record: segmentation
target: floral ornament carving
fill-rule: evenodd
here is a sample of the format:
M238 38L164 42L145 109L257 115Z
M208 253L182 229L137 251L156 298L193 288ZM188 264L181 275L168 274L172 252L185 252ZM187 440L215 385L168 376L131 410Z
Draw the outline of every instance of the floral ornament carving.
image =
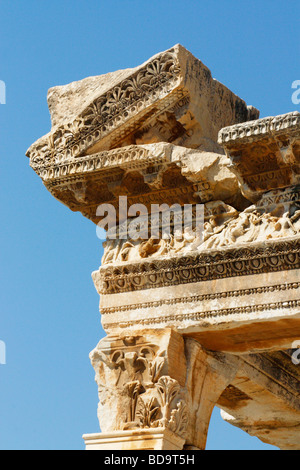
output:
M155 384L151 395L148 399L146 393L142 391L134 403L135 407L135 415L134 426L140 428L147 428L164 427L181 436L184 437L186 432L188 421L188 412L186 404L182 397L181 399L182 391L178 381L168 376L161 376ZM123 429L128 429L129 425L134 423L126 423Z
M101 377L99 387L100 402L106 403L104 396L111 395L117 400L116 407L120 406L123 410L126 409L121 421L116 425L119 430L164 427L183 437L186 431L188 420L188 412L184 397L184 390L176 380L166 375L162 375L166 362L166 351L158 351L154 345L145 345L134 350L117 349L108 356L104 352L97 350L93 352L91 358L96 371L100 363L106 368L105 378L110 371L114 371L115 381L111 393Z
M172 431L178 434L183 435L185 432L188 420L187 406L183 399L178 400L179 395L180 397L181 388L178 382L170 377L166 376L162 376L158 381L156 385L160 398L162 418L159 420L159 424L170 429ZM174 400L176 403L174 406Z
M45 163L53 163L58 160L67 161L83 155L86 149L113 133L118 141L120 122L123 126L136 116L137 110L141 113L145 111L149 105L155 103L159 94L176 87L180 80L180 69L174 48L162 54L102 95L93 100L74 120L57 128L54 133L42 138L28 150L27 154L30 158L31 165L35 170ZM178 98L174 98L174 103L181 96L179 92Z

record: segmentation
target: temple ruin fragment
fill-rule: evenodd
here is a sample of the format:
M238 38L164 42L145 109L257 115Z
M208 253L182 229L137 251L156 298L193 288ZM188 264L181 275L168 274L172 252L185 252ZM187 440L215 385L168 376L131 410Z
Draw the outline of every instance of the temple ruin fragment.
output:
M97 225L105 215L98 210L100 204L110 205L116 212L116 237L105 240L101 266L92 275L100 300L101 321L106 335L90 354L99 394L98 414L101 432L83 435L87 450L116 449L205 449L208 427L213 407L219 407L225 420L267 443L282 449L300 449L300 366L292 360L293 346L300 336L300 113L294 112L272 117L259 118L259 111L245 102L212 77L210 70L182 46L176 45L170 49L154 56L138 67L89 78L49 90L48 101L52 122L52 130L32 145L27 153L31 166L51 194L73 211L77 211ZM200 236L193 225L178 235L172 216L169 237L162 236L163 210L160 218L159 237L122 237L132 219L119 209L120 197L126 197L128 207L146 207L146 232L152 224L151 213L163 204L203 208L203 229Z

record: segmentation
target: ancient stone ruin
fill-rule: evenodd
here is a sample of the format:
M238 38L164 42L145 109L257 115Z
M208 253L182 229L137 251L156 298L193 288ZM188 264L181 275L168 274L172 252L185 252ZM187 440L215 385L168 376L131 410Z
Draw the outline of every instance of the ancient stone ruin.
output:
M31 146L27 153L31 166L54 197L73 211L79 211L98 226L107 225L108 232L101 267L92 274L100 299L102 325L107 335L90 354L99 393L98 413L101 433L83 435L87 449L205 449L209 421L214 406L221 408L225 420L266 442L282 449L300 449L300 364L294 359L296 343L300 346L300 115L296 112L259 119L259 112L213 78L209 69L182 46L178 45L154 56L140 66L86 79L50 89L48 99L53 129ZM201 231L195 221L198 207L202 208ZM179 211L189 209L188 223L184 224Z

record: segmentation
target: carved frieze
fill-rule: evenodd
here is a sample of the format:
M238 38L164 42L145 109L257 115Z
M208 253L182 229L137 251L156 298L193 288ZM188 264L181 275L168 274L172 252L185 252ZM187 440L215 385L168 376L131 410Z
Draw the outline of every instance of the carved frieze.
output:
M225 248L221 250L208 250L200 253L196 253L168 259L158 259L152 262L130 263L124 265L101 267L99 271L94 273L94 280L100 294L105 294L155 288L171 285L176 285L231 277L246 276L267 272L286 271L300 268L300 241L298 236L293 239L281 241L267 241L263 243L252 244L251 246L235 248Z
M299 237L300 229L300 197L299 186L265 193L262 199L256 204L250 206L240 213L234 208L219 201L214 201L204 204L204 215L200 234L193 220L181 230L176 232L172 226L167 238L162 236L158 239L151 238L153 223L151 217L145 217L142 233L150 236L134 240L127 236L125 240L120 237L120 228L114 240L107 240L104 245L104 255L102 259L102 266L109 264L119 264L125 262L140 262L146 259L153 259L174 256L181 256L186 254L232 247L239 247L268 240L274 240ZM159 231L163 232L163 226L163 214ZM127 230L123 228L123 232Z

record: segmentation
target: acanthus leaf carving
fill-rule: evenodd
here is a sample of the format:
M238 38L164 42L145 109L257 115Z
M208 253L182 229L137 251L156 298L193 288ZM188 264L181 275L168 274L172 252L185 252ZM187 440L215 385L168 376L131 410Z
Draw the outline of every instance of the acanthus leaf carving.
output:
M188 420L185 399L185 391L177 380L165 374L166 364L166 350L160 350L154 344L143 344L145 345L126 348L122 347L108 352L97 347L90 355L96 374L96 380L98 384L99 400L99 411L101 415L102 407L113 406L114 410L123 409L114 418L113 413L111 426L116 430L151 428L164 427L183 437L185 432Z
M59 152L64 160L82 155L85 150L100 140L112 135L109 139L116 142L120 137L119 132L120 121L124 124L134 118L138 110L142 115L150 102L152 93L154 101L157 93L167 93L169 89L176 87L180 80L180 70L174 48L160 55L146 65L93 101L73 120L56 128L53 134L49 139L44 139L42 143L38 142L31 147L28 152L33 166L44 163L45 159L54 162L55 154ZM178 97L172 97L175 102L182 97L180 92L177 92ZM136 127L136 123L130 124Z

